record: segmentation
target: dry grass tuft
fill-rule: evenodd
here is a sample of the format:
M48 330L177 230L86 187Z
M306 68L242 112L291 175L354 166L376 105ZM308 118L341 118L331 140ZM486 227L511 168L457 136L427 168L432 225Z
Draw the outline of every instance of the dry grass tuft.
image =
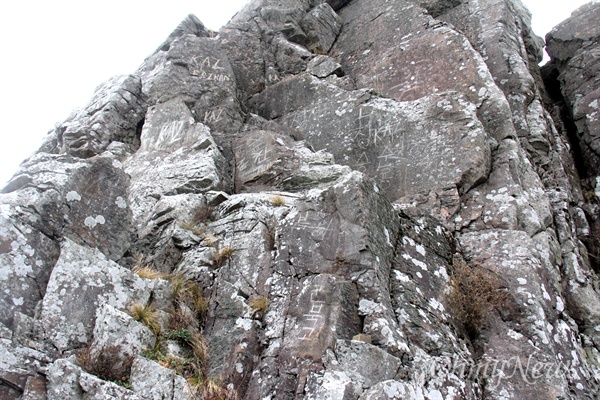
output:
M286 201L283 197L279 195L276 195L271 198L271 204L276 207L286 206Z
M228 260L232 258L235 251L236 250L232 247L228 246L224 246L221 248L217 248L215 253L213 255L213 267L218 268L222 267L226 260Z
M149 305L145 305L134 303L130 308L130 314L133 318L135 320L140 322L146 326L156 335L160 334L161 328L160 329L159 315L158 311Z
M454 260L451 271L452 274L450 282L451 286L451 291L447 297L447 302L450 310L456 320L460 323L471 340L477 339L483 327L488 323L489 313L494 309L504 305L506 298L506 294L501 288L501 283L498 277L492 272L483 268L476 268L468 265L462 260Z
M134 358L132 355L124 355L118 346L108 346L93 352L90 346L80 350L77 354L77 359L79 366L87 372L98 377L103 380L119 383L125 383L129 381L132 366Z
M169 277L169 275L157 271L151 267L146 265L146 266L137 265L131 270L135 273L142 278L147 279L165 279Z
M269 300L264 296L257 296L259 297L254 297L250 299L248 304L251 308L253 312L252 316L261 318L265 314L268 309L269 305Z

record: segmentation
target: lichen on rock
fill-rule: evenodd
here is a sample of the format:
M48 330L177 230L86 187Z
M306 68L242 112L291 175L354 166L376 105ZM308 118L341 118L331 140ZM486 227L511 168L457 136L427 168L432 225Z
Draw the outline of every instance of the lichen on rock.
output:
M89 104L58 125L0 193L0 397L31 399L342 399L594 399L600 387L599 187L597 125L599 107L597 69L599 3L589 3L547 36L551 64L539 69L542 41L531 32L531 16L519 0L252 0L215 36L194 16L188 16L133 74L112 79L99 87Z

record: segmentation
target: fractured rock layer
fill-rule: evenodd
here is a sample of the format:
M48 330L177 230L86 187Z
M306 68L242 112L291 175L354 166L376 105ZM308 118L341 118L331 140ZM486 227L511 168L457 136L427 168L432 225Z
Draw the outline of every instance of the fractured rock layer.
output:
M446 0L253 0L216 34L207 30L195 16L189 16L132 75L114 78L99 87L90 103L52 131L34 156L25 161L0 195L0 397L31 399L183 399L204 398L277 399L592 399L600 389L600 291L597 278L600 235L600 191L598 135L598 2L584 6L547 37L552 64L539 71L543 42L531 32L530 15L519 0L450 1Z

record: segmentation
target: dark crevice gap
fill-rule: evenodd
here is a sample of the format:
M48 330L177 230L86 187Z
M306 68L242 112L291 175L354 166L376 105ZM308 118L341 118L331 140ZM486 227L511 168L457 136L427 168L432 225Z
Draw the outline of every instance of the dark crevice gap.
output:
M561 85L559 79L559 71L553 64L548 64L541 68L541 73L546 91L552 102L557 105L560 111L560 118L563 124L565 132L571 148L571 155L577 171L581 179L587 179L589 174L585 161L585 156L582 150L580 142L577 134L577 130L572 113L561 91Z
M136 128L136 136L137 142L141 143L141 136L144 124L145 124L145 117L144 117L137 123Z

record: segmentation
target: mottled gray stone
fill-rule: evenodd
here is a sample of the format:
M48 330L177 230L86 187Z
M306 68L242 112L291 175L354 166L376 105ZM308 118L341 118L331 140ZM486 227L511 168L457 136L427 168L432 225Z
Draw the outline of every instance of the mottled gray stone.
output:
M591 2L573 12L571 16L553 29L546 37L547 45L547 50L552 62L551 67L557 70L558 74L556 80L570 114L575 124L576 134L576 139L579 143L582 160L592 176L600 175L600 66L600 30L596 22L600 15L600 5L595 2ZM581 170L582 176L587 173Z
M83 395L83 399L98 400L142 400L143 398L133 393L132 391L120 386L113 382L104 381L93 375L83 372L82 372L79 378L79 384L84 393Z
M309 62L307 68L307 72L319 78L324 78L334 74L338 76L343 76L342 66L332 58L327 56L322 55L318 55Z
M362 400L386 400L417 399L425 399L422 389L411 384L392 380L388 380L379 383L363 393L359 399ZM436 397L427 397L431 399Z
M452 94L436 95L410 102L399 102L372 97L367 91L347 92L310 76L303 75L272 86L253 99L257 112L265 118L278 118L278 121L298 131L298 136L319 150L325 149L332 152L337 162L365 172L376 180L393 200L437 189L457 186L460 192L465 192L486 178L489 171L490 151L486 134L476 115L476 107L463 98ZM460 157L463 153L470 153L470 158ZM424 132L435 133L433 137L426 136ZM422 153L428 153L431 157L422 157Z
M26 209L23 220L49 238L58 238L67 237L79 244L95 246L113 260L120 259L131 243L129 229L131 211L127 199L127 188L129 184L129 177L124 173L122 163L115 159L99 157L84 160L69 156L38 153L26 161L4 189L3 203L5 208L9 203L18 209ZM48 260L44 261L46 273L51 268L53 256L48 253ZM25 233L36 234L25 229Z
M100 352L110 347L118 347L121 355L125 358L130 358L139 355L142 350L154 348L156 337L146 326L141 323L136 321L129 315L107 304L103 304L96 312L96 318L93 333L93 339L90 345L90 356L94 357Z
M135 151L139 146L139 127L143 121L146 110L145 98L142 92L142 86L139 76L133 75L114 77L96 89L94 96L86 107L73 113L68 119L56 128L57 139L55 152L64 153L82 158L88 158L102 153L114 140L125 143L130 151Z
M142 80L143 92L148 98L148 104L152 106L178 98L182 102L187 103L195 121L208 125L212 130L231 133L237 131L240 127L243 119L242 114L237 96L236 79L228 59L222 49L220 42L210 38L189 34L183 34L172 41L167 50L160 50L147 59L138 71Z
M83 399L83 391L79 384L79 379L83 371L77 366L67 359L58 359L47 368L48 390L47 395L49 400L56 400L71 399L76 400Z
M44 294L51 270L59 255L59 247L44 234L27 223L27 218L24 222L19 216L19 208L3 204L0 209L0 281L2 289L0 289L0 320L8 329L13 328L13 318L15 313L20 312L32 316L36 306Z
M326 52L330 50L338 35L342 25L340 17L333 10L330 5L326 3L322 3L311 10L300 22L300 26L307 35L307 40L306 44L307 48L313 51L321 51Z
M42 304L40 316L46 339L60 352L90 343L97 310L104 304L123 310L129 307L132 301L145 303L149 298L153 282L141 279L137 275L109 260L101 253L88 247L82 247L67 239L61 246L61 255L52 272Z
M350 377L343 372L331 371L326 371L322 376L316 375L311 375L307 382L304 400L348 400L356 398L353 393L353 383Z
M402 365L402 361L377 347L360 341L338 340L335 345L334 352L335 358L326 362L326 368L336 370L342 371L347 374L355 387L358 394L380 382L395 378L398 374Z
M174 99L150 108L145 126L142 132L142 144L140 150L125 163L125 170L132 176L129 197L133 213L133 221L138 227L142 227L140 219L151 210L155 203L163 196L172 196L191 193L200 193L212 190L228 189L230 185L227 163L214 141L209 128L202 123L196 122L191 112L182 99Z
M155 362L142 357L135 358L132 368L131 377L132 390L140 397L147 400L180 399L182 400L195 398L192 391L183 377L179 376L172 370L161 366Z
M232 144L236 162L236 191L256 191L268 189L279 189L289 191L299 191L318 186L322 186L335 181L342 175L349 172L349 169L334 164L331 155L323 151L314 152L307 148L304 142L295 142L287 136L265 131L257 131L245 135Z
M586 6L552 33L553 63L544 73L548 91L544 91L538 66L543 43L531 31L531 16L519 0L252 0L215 36L195 16L189 16L131 77L115 78L101 87L88 107L75 113L47 137L38 153L27 160L0 196L0 309L0 376L15 382L19 393L41 373L48 376L48 399L133 398L187 399L198 395L173 371L138 355L131 376L134 393L83 372L71 359L54 359L91 343L93 351L114 344L131 356L154 344L153 334L126 314L131 302L150 303L165 317L174 307L192 311L171 293L169 281L141 279L127 268L145 266L180 275L200 288L209 306L185 324L199 329L207 340L207 370L245 399L367 399L594 398L599 385L600 313L597 281L598 183L592 167L597 89L595 4ZM468 336L451 303L453 260L461 260L496 275L506 298L478 328L479 337ZM565 365L560 374L535 377L483 367L518 359L544 366ZM170 355L189 356L191 350L174 341L164 341L161 350ZM568 136L576 135L581 146L570 147Z
M47 400L62 400L66 399L79 400L140 400L143 398L136 395L131 391L124 388L112 382L103 381L97 377L87 373L73 363L72 357L71 359L60 359L54 362L47 370L48 385Z

